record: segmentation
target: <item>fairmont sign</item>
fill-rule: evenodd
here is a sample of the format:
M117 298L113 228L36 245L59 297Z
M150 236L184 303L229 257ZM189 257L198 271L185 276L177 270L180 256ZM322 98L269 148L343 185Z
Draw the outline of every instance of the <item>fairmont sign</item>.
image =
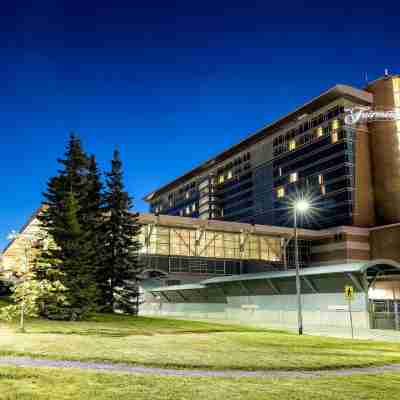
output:
M400 109L387 111L377 111L367 107L358 107L356 108L345 109L346 116L345 117L345 123L351 125L363 122L390 121L400 121Z

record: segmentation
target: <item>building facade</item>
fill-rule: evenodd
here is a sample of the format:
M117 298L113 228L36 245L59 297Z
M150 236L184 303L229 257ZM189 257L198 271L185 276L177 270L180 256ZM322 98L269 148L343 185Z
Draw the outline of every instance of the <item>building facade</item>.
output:
M399 145L400 122L386 121L346 123L346 116L349 109L369 108L373 110L392 110L400 107L400 77L387 75L359 89L339 84L213 158L145 197L152 213L206 219L210 219L282 226L293 225L290 203L296 197L305 195L310 198L314 206L315 215L311 215L300 222L303 227L320 229L343 225L365 227L400 222L400 190Z

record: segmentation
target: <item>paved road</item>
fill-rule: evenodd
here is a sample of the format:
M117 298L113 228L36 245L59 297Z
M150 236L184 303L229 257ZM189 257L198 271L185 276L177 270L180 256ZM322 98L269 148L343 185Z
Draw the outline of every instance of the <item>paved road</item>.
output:
M62 368L71 368L94 371L111 372L118 372L134 374L155 374L164 376L201 377L247 378L247 377L270 378L313 378L337 376L348 376L356 374L374 374L386 372L400 372L400 364L394 364L377 367L372 367L341 369L306 371L286 371L266 370L264 371L222 370L217 371L209 370L168 369L152 367L135 366L119 363L109 363L53 360L45 359L38 359L27 357L20 357L8 356L6 357L0 357L0 366L39 367Z

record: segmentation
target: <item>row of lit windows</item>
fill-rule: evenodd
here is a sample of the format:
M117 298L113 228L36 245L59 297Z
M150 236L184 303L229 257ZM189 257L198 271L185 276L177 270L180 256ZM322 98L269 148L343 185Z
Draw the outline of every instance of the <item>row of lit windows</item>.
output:
M284 135L280 135L280 136L274 139L273 145L276 146L290 140L312 128L316 128L319 125L324 124L322 123L338 116L339 114L344 112L344 107L337 106L324 114L321 114L317 117L316 117L311 120L305 122L296 128L289 131Z
M333 120L330 127L325 128L319 127L311 134L307 135L307 138L303 137L298 139L291 139L287 142L287 146L283 145L279 150L273 153L276 155L284 151L292 151L309 141L320 138L326 134L330 133L331 137L331 142L335 144L338 140L338 133L340 125L339 120Z
M190 215L196 211L197 210L197 206L196 203L191 203L193 204L188 205L184 208L180 210L180 216L189 215Z
M400 107L400 78L394 78L393 80L394 94L394 98L395 108Z
M326 189L324 183L324 178L322 174L318 174L318 183L320 187L321 192L322 196L326 194ZM277 198L281 198L285 197L285 190L284 186L280 186L276 188L276 194ZM291 172L289 176L289 183L294 183L298 181L299 180L298 173L299 172Z
M394 78L393 81L394 101L395 107L400 109L400 78ZM400 143L400 121L396 121L396 127L398 139L399 143Z
M182 229L178 228L154 227L146 247L145 234L148 232L145 226L140 235L140 240L143 244L141 252L149 254L189 256L197 255L201 257L237 259L241 258L248 259L254 259L272 261L281 261L282 257L281 239L278 237L273 237L257 235L252 234L248 235L242 247L243 237L240 233L229 233L206 230L199 239L197 230Z

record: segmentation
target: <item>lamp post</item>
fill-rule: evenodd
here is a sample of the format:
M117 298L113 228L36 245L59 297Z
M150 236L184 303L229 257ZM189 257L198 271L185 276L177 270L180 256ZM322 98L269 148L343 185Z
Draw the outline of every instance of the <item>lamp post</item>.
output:
M295 256L296 278L296 285L297 305L298 319L297 317L298 323L298 334L301 335L303 334L303 321L302 314L301 291L300 270L299 263L298 240L297 217L299 213L305 213L309 209L310 205L306 200L302 199L303 200L298 200L294 202L293 206L294 218L294 228L295 250Z

